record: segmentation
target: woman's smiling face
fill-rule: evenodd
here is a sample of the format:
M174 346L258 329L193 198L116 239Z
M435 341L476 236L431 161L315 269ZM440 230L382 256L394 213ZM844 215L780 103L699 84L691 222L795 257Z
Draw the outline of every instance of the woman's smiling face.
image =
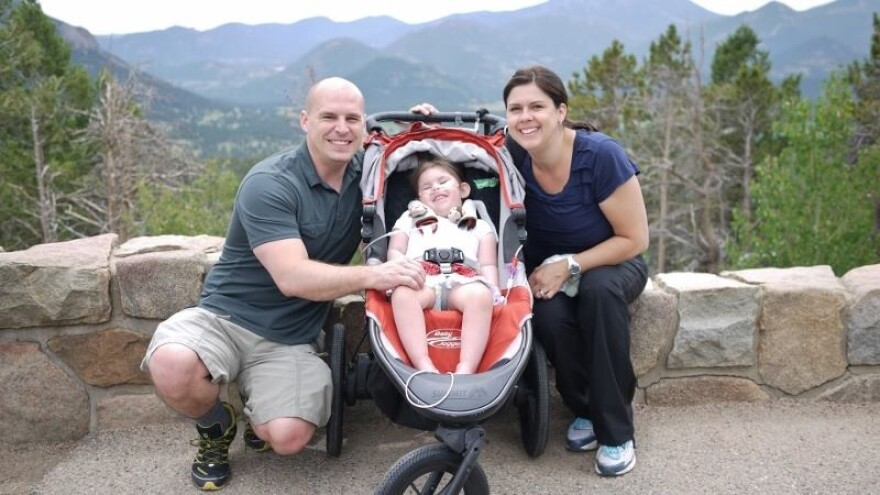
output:
M548 138L556 133L562 125L568 108L564 103L557 107L553 104L553 100L534 83L530 83L512 88L507 98L506 117L509 131L518 144L527 150L534 150L546 142Z

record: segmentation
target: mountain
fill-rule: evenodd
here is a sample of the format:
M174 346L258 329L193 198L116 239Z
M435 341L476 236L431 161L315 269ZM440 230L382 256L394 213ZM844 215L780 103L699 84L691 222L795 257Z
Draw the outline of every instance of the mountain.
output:
M84 66L93 77L103 70L109 70L117 79L125 80L133 75L152 97L146 107L150 119L165 127L172 138L187 145L196 152L209 156L262 156L276 151L281 147L297 141L303 135L298 125L294 127L283 115L273 109L259 108L246 108L209 99L176 86L142 71L120 59L101 50L95 38L86 30L55 20L56 30L71 46L73 62Z
M225 99L229 97L225 92L236 93L235 87L249 81L272 76L320 44L337 38L348 37L375 48L380 48L417 28L387 16L364 18L358 21L338 23L324 17L310 18L291 24L265 24L253 26L236 23L228 24L203 32L188 28L176 27L158 31L125 35L109 35L96 37L102 49L130 62L143 70L188 89L216 98ZM228 84L217 84L226 80Z
M854 60L867 58L872 30L872 12L880 12L880 0L838 0L831 3L798 13L780 2L771 2L757 10L718 20L705 26L704 31L708 51L705 60L711 60L715 46L741 25L746 24L755 31L762 43L761 48L769 53L772 66L771 77L779 81L788 74L802 74L802 92L808 96L817 96L830 71L847 65Z
M515 11L457 14L427 23L409 25L388 17L373 17L339 24L326 18L313 18L290 24L243 25L229 24L203 32L178 27L160 31L94 38L74 28L66 31L77 55L84 64L135 67L164 95L165 107L157 104L156 113L177 127L188 139L214 150L259 149L296 139L297 130L285 116L298 107L311 80L338 74L361 85L370 111L405 109L415 102L430 101L444 108L500 108L501 88L516 67L539 62L557 71L565 79L584 68L592 56L599 56L615 40L622 42L627 52L644 58L650 45L673 23L690 39L707 75L714 49L741 25L748 24L762 41L761 48L769 53L774 80L795 73L801 74L804 95L815 96L830 71L867 56L872 29L871 14L880 10L880 0L839 0L800 13L774 1L755 11L732 16L716 15L687 0L553 0Z
M281 85L302 80L303 66L311 66L315 76L344 75L363 70L362 46L350 54L342 50L314 54L313 49L335 39L347 38L377 50L376 54L431 66L443 75L465 83L465 93L471 96L458 105L497 100L502 83L518 65L541 62L566 75L584 66L590 55L601 52L615 38L622 39L628 48L639 53L670 24L699 23L721 17L685 0L668 0L661 3L650 0L551 0L543 4L510 12L479 12L453 15L430 23L408 25L387 17L373 17L345 23L335 23L325 18L313 18L287 25L269 24L254 26L231 24L202 32L178 27L156 32L96 37L103 49L173 84L211 98L242 104L278 104L286 101L291 88ZM246 91L250 88L270 89L269 93Z
M288 101L302 100L310 84L310 80L320 76L317 74L331 74L350 73L359 69L382 55L381 51L352 38L336 38L320 44L302 56L298 60L267 77L243 80L235 95L213 95L220 99L229 99L246 104L270 106L277 104L279 100Z

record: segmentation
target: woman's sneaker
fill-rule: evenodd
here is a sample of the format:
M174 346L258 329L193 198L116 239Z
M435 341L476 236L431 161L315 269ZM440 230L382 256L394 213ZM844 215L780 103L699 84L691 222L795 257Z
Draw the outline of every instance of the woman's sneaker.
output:
M568 427L566 438L566 448L571 451L580 452L584 452L596 449L598 445L593 426L590 420L582 417L576 417Z
M199 447L191 468L191 477L194 484L202 490L217 490L224 486L230 475L230 468L228 456L229 447L234 439L237 430L235 413L231 405L223 403L231 418L230 427L223 431L220 423L215 423L209 427L196 426L200 438L191 442L195 446Z
M604 445L600 446L596 456L595 469L598 474L604 476L617 476L625 474L631 471L635 466L636 460L633 442L634 441L630 440L619 446L608 446Z

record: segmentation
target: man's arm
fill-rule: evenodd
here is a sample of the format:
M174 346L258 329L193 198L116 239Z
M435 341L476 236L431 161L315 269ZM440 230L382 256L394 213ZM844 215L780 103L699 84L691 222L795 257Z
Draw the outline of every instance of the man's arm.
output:
M403 258L372 266L344 266L327 264L309 259L306 247L300 239L285 239L264 243L254 249L254 254L271 275L276 285L285 296L301 298L316 301L328 301L366 289L387 290L403 284L417 290L423 286L425 277L422 267L414 261Z

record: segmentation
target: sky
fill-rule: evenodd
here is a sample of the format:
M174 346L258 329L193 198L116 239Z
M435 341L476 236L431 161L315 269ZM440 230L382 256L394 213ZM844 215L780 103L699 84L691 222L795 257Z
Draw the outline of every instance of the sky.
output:
M389 15L407 23L425 22L452 14L486 10L495 11L515 10L543 3L548 0L337 0L333 1L299 0L153 0L133 2L125 0L39 0L44 13L65 23L84 28L96 35L123 34L160 30L174 26L188 27L203 31L234 22L249 24L278 23L289 24L305 18L324 16L338 22L350 21L370 16ZM756 9L769 2L766 0L691 0L709 10L726 16ZM829 3L834 0L782 0L794 10L802 10Z

